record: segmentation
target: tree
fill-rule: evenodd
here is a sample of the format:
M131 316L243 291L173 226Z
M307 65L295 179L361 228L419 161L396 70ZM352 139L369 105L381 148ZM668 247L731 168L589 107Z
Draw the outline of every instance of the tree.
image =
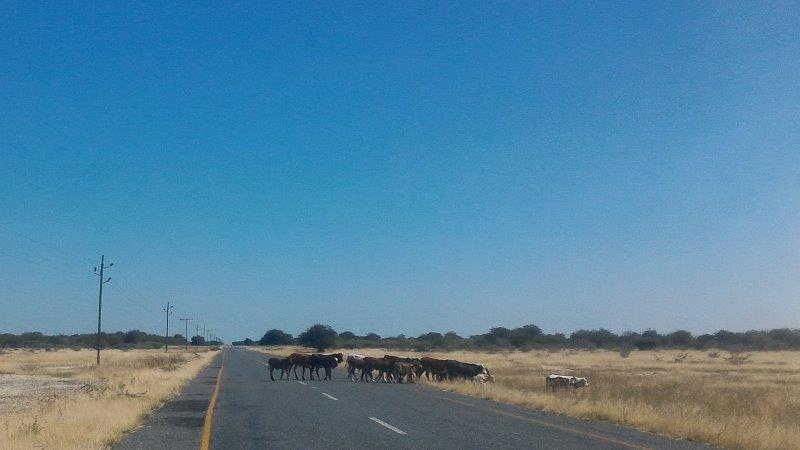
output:
M370 341L379 341L381 338L381 336L373 332L369 333L364 337L365 340Z
M196 346L200 346L205 345L205 340L203 336L196 335L191 338L191 344Z
M666 339L669 345L679 347L686 347L690 346L694 342L694 338L690 332L685 330L677 330L677 331L670 333L666 335Z
M259 345L287 345L292 343L293 339L292 335L286 333L282 330L276 329L272 329L267 331L263 337L259 341Z
M338 335L335 330L328 325L320 324L315 324L307 329L306 331L300 334L299 339L300 342L303 346L316 348L318 351L323 352L326 348L330 348L334 346Z

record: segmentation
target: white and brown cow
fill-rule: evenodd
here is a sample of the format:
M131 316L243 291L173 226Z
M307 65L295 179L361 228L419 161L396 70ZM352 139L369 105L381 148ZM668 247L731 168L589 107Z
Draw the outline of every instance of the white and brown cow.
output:
M551 374L545 378L546 384L546 389L549 389L554 392L557 390L570 388L574 390L583 387L589 387L589 382L587 378L564 375Z

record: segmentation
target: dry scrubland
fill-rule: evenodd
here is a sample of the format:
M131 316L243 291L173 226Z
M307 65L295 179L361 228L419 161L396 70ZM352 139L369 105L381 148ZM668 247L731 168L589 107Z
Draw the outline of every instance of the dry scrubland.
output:
M210 351L197 354L178 352L166 354L161 350L103 350L101 367L95 365L95 352L90 350L62 350L56 351L6 350L0 352L0 449L51 448L83 448L88 449L107 448L178 390L183 383L198 373L217 352Z
M496 384L482 386L476 383L429 383L441 388L469 395L585 418L611 421L670 436L700 441L727 448L787 449L800 447L800 351L755 352L738 356L722 351L635 351L625 358L617 352L604 351L562 350L561 351L503 352L494 353L472 352L424 353L429 356L485 364L496 377ZM544 391L544 377L552 372L589 377L590 387L575 394L564 392L555 395ZM380 349L358 349L356 353L377 356L388 353L422 357L421 353L390 351ZM287 355L300 349L287 347L271 347L257 350L267 353ZM345 354L354 350L338 349Z

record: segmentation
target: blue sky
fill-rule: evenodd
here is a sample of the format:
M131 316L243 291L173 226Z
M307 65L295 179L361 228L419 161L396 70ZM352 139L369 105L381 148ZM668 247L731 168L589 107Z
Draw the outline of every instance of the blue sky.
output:
M95 327L97 279L90 273L103 251L114 264L105 297L104 330L139 328L160 333L163 302L175 302L175 317L196 317L228 340L279 328L295 333L318 321L342 331L415 334L435 330L474 334L492 327L535 323L552 332L588 327L701 331L800 326L800 3L739 2L579 3L478 2L451 4L348 2L124 4L4 2L0 14L0 331L84 332Z

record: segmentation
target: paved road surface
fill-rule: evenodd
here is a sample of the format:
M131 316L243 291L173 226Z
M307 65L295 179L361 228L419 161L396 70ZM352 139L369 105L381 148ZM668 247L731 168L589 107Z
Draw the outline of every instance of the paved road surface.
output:
M335 370L333 381L269 381L265 355L242 349L224 349L224 368L210 432L210 447L216 449L246 449L373 448L544 449L698 449L707 447L694 443L674 440L607 423L581 420L537 412L415 385L350 383L344 370ZM177 397L147 421L144 426L124 439L117 447L121 449L162 448L177 449L199 449L203 427L203 420L223 357L219 357Z

